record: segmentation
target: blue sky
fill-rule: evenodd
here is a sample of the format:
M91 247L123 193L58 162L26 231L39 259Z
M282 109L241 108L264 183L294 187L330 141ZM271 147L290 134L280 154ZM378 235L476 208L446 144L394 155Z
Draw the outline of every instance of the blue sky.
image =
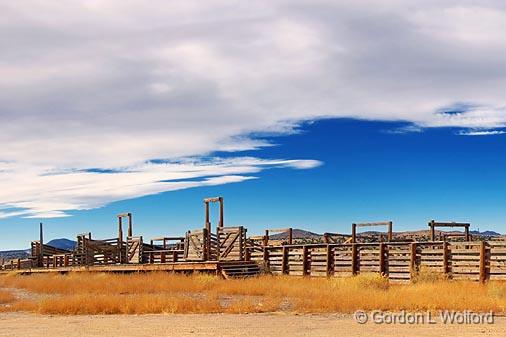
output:
M78 233L91 230L98 238L115 235L115 213L133 211L137 231L147 236L176 234L202 225L202 198L222 194L226 199L227 223L246 225L253 234L266 227L293 226L319 231L348 231L351 221L394 220L398 229L424 228L429 218L470 221L481 228L503 231L500 206L503 201L503 140L506 135L506 5L504 1L441 0L379 1L371 0L343 1L277 0L246 2L218 0L212 2L151 0L149 4L117 0L52 2L29 1L0 3L0 205L0 249L24 247L37 236L37 221L46 223L47 237L74 237Z
M133 211L136 234L143 234L146 238L163 235L181 235L188 229L201 227L203 223L203 197L221 195L225 197L226 221L228 225L245 225L251 233L260 233L266 228L290 226L320 232L328 231L349 232L351 223L359 221L394 220L394 229L403 230L423 229L429 219L471 221L474 229L504 231L504 209L506 182L503 169L506 163L506 158L497 154L503 152L506 142L505 135L473 136L460 135L461 130L454 128L421 129L414 132L398 132L405 129L410 123L362 121L351 119L327 119L301 125L297 133L268 139L276 146L234 154L268 159L275 158L312 158L322 161L323 165L307 170L273 168L254 175L259 179L217 186L187 189L116 202L95 210L73 212L71 217L44 219L47 238L67 237L72 238L78 233L90 231L99 238L113 237L116 232L115 213ZM2 220L2 247L20 248L37 236L37 219L25 219L15 217ZM218 156L231 156L224 152L212 154Z

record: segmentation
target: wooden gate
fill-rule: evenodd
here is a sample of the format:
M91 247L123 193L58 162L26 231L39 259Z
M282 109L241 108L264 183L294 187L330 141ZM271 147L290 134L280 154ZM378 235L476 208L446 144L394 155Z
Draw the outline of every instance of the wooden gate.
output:
M207 231L205 228L201 230L188 231L185 239L184 256L185 260L190 261L207 261L209 254L209 236Z
M142 236L137 236L139 237L127 237L127 263L142 263L142 256L143 240Z
M217 227L218 251L218 260L232 261L245 260L246 242L246 230L241 226L237 227Z

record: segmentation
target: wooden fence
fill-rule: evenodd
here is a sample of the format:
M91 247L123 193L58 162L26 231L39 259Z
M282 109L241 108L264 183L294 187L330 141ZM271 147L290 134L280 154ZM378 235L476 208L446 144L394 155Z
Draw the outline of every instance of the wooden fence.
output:
M262 247L254 246L248 247L248 258L264 265L271 273L304 276L324 276L343 277L369 272L380 273L395 281L410 281L422 272L441 274L453 279L466 279L479 281L494 280L506 280L506 242L502 241L440 242L393 242L371 243L326 244L293 245Z

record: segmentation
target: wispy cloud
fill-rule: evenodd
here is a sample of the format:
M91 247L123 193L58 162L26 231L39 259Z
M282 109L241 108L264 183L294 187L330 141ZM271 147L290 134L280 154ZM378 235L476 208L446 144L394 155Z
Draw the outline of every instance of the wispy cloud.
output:
M506 131L500 130L462 130L458 132L459 135L468 136L486 136L497 135L506 134Z
M49 174L31 167L14 167L10 174L0 175L0 183L2 187L0 194L1 205L4 211L0 210L0 218L13 216L36 217L40 218L69 216L69 211L76 210L82 210L100 207L111 202L164 192L204 186L210 186L240 182L256 178L254 175L266 169L279 168L309 169L318 166L320 162L312 160L265 160L248 157L238 158L209 158L205 160L187 158L179 161L173 160L168 163L144 163L119 170L96 170L88 171L78 170ZM6 210L7 206L15 210Z
M404 126L397 128L385 130L384 132L392 134L399 134L414 133L418 133L423 132L423 128L417 125L406 125L408 126Z

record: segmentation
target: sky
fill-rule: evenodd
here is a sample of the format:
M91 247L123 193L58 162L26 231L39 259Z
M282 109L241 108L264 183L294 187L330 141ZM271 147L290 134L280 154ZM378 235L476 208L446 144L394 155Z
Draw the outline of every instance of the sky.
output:
M203 225L203 197L224 195L227 225L244 224L251 233L259 233L266 227L292 226L316 231L348 232L352 221L394 220L394 230L423 229L429 219L471 221L475 228L506 232L502 219L504 200L504 148L506 133L506 4L501 1L311 1L153 1L148 5L135 1L28 1L18 2L0 0L0 249L25 248L37 235L37 222L44 221L47 238L68 237L91 230L98 239L115 236L115 213L133 211L136 233L146 236L178 235Z

